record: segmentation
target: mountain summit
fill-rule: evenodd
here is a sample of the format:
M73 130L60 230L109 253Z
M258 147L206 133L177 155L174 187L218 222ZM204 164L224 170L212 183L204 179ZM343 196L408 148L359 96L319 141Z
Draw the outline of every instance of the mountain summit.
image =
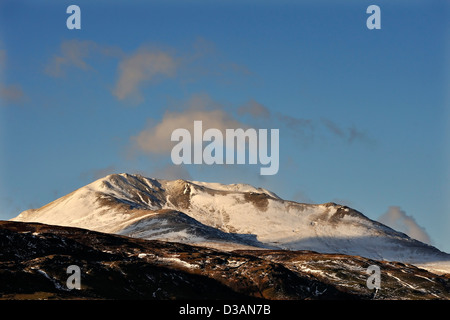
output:
M38 209L26 210L11 220L81 228L145 239L155 239L192 244L229 250L257 248L268 249L309 250L324 253L336 253L360 256L372 259L411 263L438 272L450 272L450 256L434 247L413 239L365 216L354 209L334 203L316 204L305 204L281 199L274 192L244 184L234 184L228 185L195 181L155 179L124 173L111 175L93 182Z

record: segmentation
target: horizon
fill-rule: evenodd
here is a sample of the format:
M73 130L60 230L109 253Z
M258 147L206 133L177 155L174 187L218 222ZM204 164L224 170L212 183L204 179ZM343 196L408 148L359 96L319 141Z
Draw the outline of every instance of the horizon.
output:
M66 26L68 1L40 3L7 1L0 3L0 218L8 221L24 210L40 207L108 174L119 172L170 180L179 179L227 184L242 183L269 190L286 200L317 204L333 202L353 208L373 220L388 223L446 252L450 252L450 147L449 111L450 101L450 4L445 1L376 1L381 10L381 30L369 30L366 26L368 2L339 4L328 1L318 2L265 1L258 4L232 2L222 3L163 1L137 3L76 1L81 10L81 29L69 30ZM192 126L195 120L202 120L206 127L220 129L249 128L279 130L279 171L271 176L260 175L261 164L191 164L175 165L171 159L170 134L175 128Z

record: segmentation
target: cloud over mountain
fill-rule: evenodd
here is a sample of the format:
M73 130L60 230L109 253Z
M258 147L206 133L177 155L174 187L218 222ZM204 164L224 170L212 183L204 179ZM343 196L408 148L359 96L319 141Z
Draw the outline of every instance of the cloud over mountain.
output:
M168 53L160 50L153 50L144 47L137 50L136 52L122 60L119 64L119 76L115 87L113 91L114 96L121 100L129 98L140 103L143 99L139 89L143 82L150 81L156 81L157 78L173 77L176 74L177 64L175 57Z
M224 132L227 128L244 128L248 126L237 120L233 115L222 108L207 95L194 95L185 103L180 110L166 111L162 119L157 123L149 123L138 135L131 138L134 149L145 153L162 154L169 153L175 143L171 143L171 135L174 130L178 128L186 128L193 134L193 125L195 120L201 120L203 123L203 130L210 128L216 128Z
M396 206L391 206L386 213L379 217L378 221L398 231L402 232L415 239L428 244L431 244L431 240L428 234L424 228L417 224L414 217L407 215L400 207Z

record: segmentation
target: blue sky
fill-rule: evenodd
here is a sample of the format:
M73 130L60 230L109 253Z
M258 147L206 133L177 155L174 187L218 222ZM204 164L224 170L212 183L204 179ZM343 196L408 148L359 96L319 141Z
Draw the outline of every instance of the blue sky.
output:
M446 1L268 1L154 1L75 1L3 1L0 5L0 143L0 219L10 219L25 209L39 207L109 173L139 173L148 176L234 183L243 182L266 188L287 199L316 203L333 201L349 205L375 220L395 206L429 235L433 245L450 253L449 148L449 6ZM151 138L156 129L167 129L170 117L188 119L198 111L211 118L214 111L219 112L223 119L252 127L280 129L280 170L275 176L259 176L259 165L195 166L173 167L170 158L171 141ZM81 30L68 30L66 7L75 3L81 7ZM381 7L381 30L368 30L366 9L372 3ZM265 117L252 111L263 109Z

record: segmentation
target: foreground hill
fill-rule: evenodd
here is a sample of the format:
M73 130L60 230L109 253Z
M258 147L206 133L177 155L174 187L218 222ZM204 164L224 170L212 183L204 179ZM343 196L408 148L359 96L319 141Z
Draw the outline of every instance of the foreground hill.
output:
M426 299L450 299L450 279L407 264L373 260L361 257L338 254L324 254L308 251L274 250L253 250L223 251L184 244L132 238L80 229L31 223L0 221L0 244L2 248L0 255L0 299L225 299ZM369 265L378 265L382 273L381 289L376 292L367 288L366 283L367 277L366 270ZM81 290L67 289L66 282L69 276L66 272L69 265L78 265L81 270Z

